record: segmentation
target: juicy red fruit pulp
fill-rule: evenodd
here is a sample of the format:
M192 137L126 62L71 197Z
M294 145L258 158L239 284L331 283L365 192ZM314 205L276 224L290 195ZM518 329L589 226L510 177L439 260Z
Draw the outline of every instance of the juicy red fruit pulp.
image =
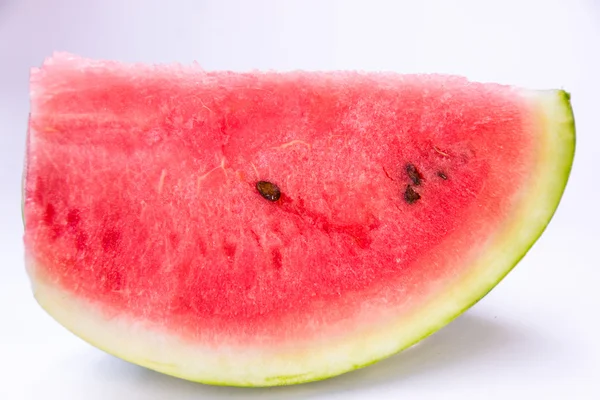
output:
M341 321L351 321L365 303L400 309L411 299L426 297L435 284L451 279L465 267L460 257L494 231L509 209L531 164L532 142L527 132L529 109L509 89L444 77L389 77L385 80L357 74L240 74L188 72L178 78L165 70L133 77L133 73L101 67L84 71L53 66L38 78L30 124L25 212L27 249L45 276L75 295L101 305L107 312L128 314L199 339L237 342L307 340ZM261 181L275 185L281 196L268 199L256 185Z

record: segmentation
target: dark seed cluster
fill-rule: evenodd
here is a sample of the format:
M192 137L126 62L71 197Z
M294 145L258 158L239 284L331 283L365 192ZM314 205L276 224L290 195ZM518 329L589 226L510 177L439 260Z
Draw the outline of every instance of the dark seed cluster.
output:
M403 194L404 200L409 204L413 204L418 201L421 197L419 193L414 190L413 186L420 186L422 181L422 177L420 173L417 169L414 164L410 163L405 166L405 170L409 178L412 183L407 185Z
M410 163L405 165L405 170L411 183L407 185L404 191L403 196L404 200L409 204L413 204L421 199L421 195L416 191L414 187L421 186L423 181L423 177L419 171L414 164ZM447 175L443 171L438 171L437 174L438 177L444 180L448 179Z

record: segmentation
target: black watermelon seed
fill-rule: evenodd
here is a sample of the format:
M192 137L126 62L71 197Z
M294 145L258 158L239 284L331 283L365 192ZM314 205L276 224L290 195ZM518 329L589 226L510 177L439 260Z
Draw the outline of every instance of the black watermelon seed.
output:
M270 201L274 202L280 199L281 194L280 190L278 186L270 182L266 181L260 181L256 183L256 188L262 197Z
M447 180L447 175L443 172L439 171L438 173L437 171L437 176L444 180Z
M422 177L418 170L417 169L413 164L407 164L405 169L409 177L415 186L419 186L421 183Z
M421 196L413 189L411 185L407 185L406 189L404 193L404 197L405 201L409 204L413 204L421 198Z

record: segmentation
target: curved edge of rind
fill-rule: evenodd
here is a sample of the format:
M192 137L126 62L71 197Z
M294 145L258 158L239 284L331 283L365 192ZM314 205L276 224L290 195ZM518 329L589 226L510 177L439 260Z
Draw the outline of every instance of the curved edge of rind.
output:
M534 91L535 95L542 98L542 112L546 127L545 134L552 141L557 142L549 147L562 149L563 157L556 158L558 162L555 168L562 173L557 182L556 192L548 192L548 196L553 195L548 203L551 210L545 222L533 236L532 240L514 260L509 267L497 278L493 284L489 285L481 292L473 297L472 301L468 302L459 312L442 321L411 342L403 346L387 357L392 356L418 343L449 324L484 298L514 269L527 254L546 230L554 216L557 210L567 186L572 169L576 148L576 128L570 93L564 90L553 90L549 91ZM386 358L386 357L352 368L355 370L369 366Z
M246 379L212 379L208 376L196 376L173 370L170 365L133 356L131 351L123 343L113 346L100 345L98 340L91 338L82 331L80 321L68 320L69 310L84 309L84 305L77 303L77 298L70 301L39 276L31 276L36 299L43 309L67 329L99 349L128 361L165 374L201 383L220 386L258 387L290 385L322 380L368 366L393 355L415 344L448 324L488 294L518 263L527 253L548 226L560 202L570 176L575 150L575 127L569 92L560 91L535 92L533 102L540 110L545 128L543 136L548 140L546 155L550 159L548 167L557 175L544 170L543 160L540 173L547 186L550 180L555 183L542 189L534 201L526 202L544 206L545 213L536 220L536 228L532 229L526 241L517 242L521 244L494 272L477 272L455 284L451 289L442 293L407 319L393 322L389 327L362 338L354 337L348 340L363 343L385 339L393 343L385 353L363 358L363 363L340 363L336 369L318 368L321 364L311 362L316 368L306 373L263 376ZM532 223L533 217L521 221L516 216L508 235L515 226ZM301 356L284 354L279 358L289 362ZM470 296L464 296L464 287L474 287L480 290L471 291ZM106 327L106 334L117 343L123 339L117 335L111 335ZM505 237L491 246L499 246L502 240L510 242L516 240ZM328 357L315 356L314 361L326 361ZM331 352L339 354L343 346L339 346ZM100 317L96 322L87 317L91 324L100 324ZM406 333L411 326L420 328ZM527 209L532 204L526 204L523 208ZM485 260L477 260L483 266ZM261 363L257 360L257 369ZM31 266L30 271L36 270Z
M563 162L556 165L557 169L561 171L562 175L558 182L557 187L555 192L548 192L547 195L554 195L549 203L551 204L552 211L547 217L546 221L530 243L515 260L513 265L502 274L497 281L480 296L462 310L455 318L473 306L488 294L512 271L527 254L546 230L554 216L557 210L567 186L570 175L575 154L576 142L576 133L574 116L570 100L571 96L569 92L562 90L550 91L556 94L556 101L549 101L550 104L543 107L546 122L546 125L552 127L547 134L551 137L561 138L560 142L566 145L564 148L566 154L564 158L558 158ZM549 113L555 110L558 105L559 113L554 117ZM557 118L564 119L558 122Z

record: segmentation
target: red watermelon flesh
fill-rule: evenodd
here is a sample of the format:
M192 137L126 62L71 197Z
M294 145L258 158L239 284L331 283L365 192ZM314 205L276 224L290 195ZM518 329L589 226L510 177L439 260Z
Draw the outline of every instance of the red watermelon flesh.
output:
M567 93L560 91L533 91L492 84L483 84L452 76L343 72L208 72L196 67L126 65L57 54L31 73L31 106L24 188L25 243L28 269L38 301L57 321L100 348L149 368L201 382L237 385L272 385L302 382L333 376L388 356L440 328L490 290L517 262L543 231L559 202L569 174L574 150L574 127ZM279 192L269 198L258 181Z

